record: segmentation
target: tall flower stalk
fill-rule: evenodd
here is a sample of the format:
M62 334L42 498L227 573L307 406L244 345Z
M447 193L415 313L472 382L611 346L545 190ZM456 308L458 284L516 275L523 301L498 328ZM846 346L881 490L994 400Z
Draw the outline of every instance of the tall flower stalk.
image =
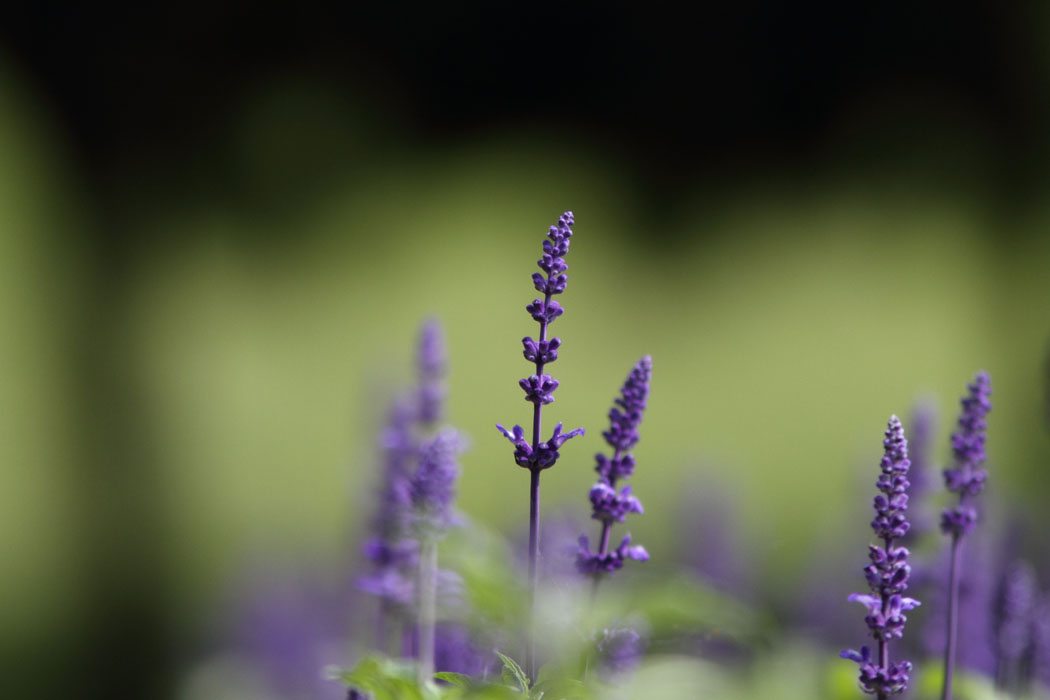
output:
M609 413L610 427L602 435L613 451L611 458L597 453L595 470L600 477L588 494L592 505L592 518L602 523L596 551L592 553L587 535L580 535L576 563L579 571L593 576L595 591L603 573L619 570L627 559L648 560L649 556L644 547L632 544L629 532L615 549L610 549L610 536L613 523L623 523L628 513L643 513L642 505L632 494L632 486L625 486L618 492L618 482L632 475L635 467L635 456L629 452L639 440L638 430L646 405L651 377L652 362L650 356L644 356L632 369L625 381Z
M876 483L880 494L873 499L876 516L870 525L881 544L868 545L870 563L863 569L871 594L851 594L847 600L863 604L868 612L864 620L877 644L875 655L868 646L861 646L860 651L844 650L839 656L858 662L860 669L859 682L864 693L877 696L881 700L903 693L907 686L912 665L909 661L891 662L889 656L889 642L901 638L907 617L904 613L918 606L920 601L902 595L908 588L910 569L908 562L909 550L895 543L908 532L909 526L905 513L908 507L908 473L910 465L903 428L897 416L891 416L883 442L884 454L880 462L881 473Z
M948 607L942 700L951 699L956 651L960 568L960 545L963 536L971 533L976 526L977 512L972 500L982 491L986 478L986 471L981 467L986 457L985 446L987 426L986 417L991 408L990 398L991 388L988 374L982 371L976 375L973 383L968 385L968 394L961 401L962 410L958 422L958 430L950 436L955 465L943 471L947 490L958 494L958 504L944 510L941 517L941 530L951 536L948 590Z
M551 228L543 242L543 253L537 264L542 273L532 273L534 288L544 296L536 299L525 308L539 325L538 340L527 336L522 340L524 358L535 365L534 373L520 380L519 384L525 393L525 400L533 404L531 439L527 438L524 430L519 424L508 430L498 423L497 428L514 446L515 463L530 471L529 532L529 618L526 636L526 673L531 680L536 680L535 627L538 582L540 473L554 465L560 455L559 448L568 439L584 433L582 428L562 434L562 423L557 424L548 440L542 441L542 407L554 401L553 393L559 385L558 381L544 372L545 366L557 360L561 341L558 337L548 338L549 327L563 312L563 308L553 297L564 292L567 284L567 265L564 260L569 248L574 218L572 211L566 211Z
M388 648L391 628L406 621L416 602L419 542L412 530L412 504L411 481L421 459L424 441L433 434L443 417L446 391L445 379L447 356L441 325L430 318L422 324L417 345L415 385L393 401L379 441L382 456L380 486L377 496L378 507L371 523L372 537L365 543L365 555L372 565L372 572L358 580L359 588L379 598L379 610L376 625L376 644L379 649Z

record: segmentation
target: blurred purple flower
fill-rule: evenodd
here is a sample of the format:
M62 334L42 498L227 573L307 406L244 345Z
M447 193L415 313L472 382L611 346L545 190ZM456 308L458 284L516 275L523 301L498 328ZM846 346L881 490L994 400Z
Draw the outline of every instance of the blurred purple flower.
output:
M480 646L468 627L461 624L449 622L437 624L435 642L435 671L462 673L476 678L485 677L500 666L499 659L489 650Z
M990 397L991 393L990 380L987 372L979 372L975 377L974 382L968 386L968 395L961 400L962 409L958 422L959 430L951 435L951 444L955 462L953 467L944 470L945 483L948 490L959 494L958 505L943 511L941 525L943 531L956 537L972 532L977 520L976 510L969 501L982 490L986 479L986 471L980 467L986 458L985 446L987 426L986 417L991 408Z
M457 522L453 510L455 487L459 474L458 454L461 449L462 442L455 430L447 429L440 432L421 446L419 464L411 479L410 486L411 498L416 517L416 526L428 530L432 534L439 534Z
M371 522L372 536L365 542L364 553L373 570L356 581L360 589L380 599L380 608L377 626L377 645L383 649L387 643L389 617L404 618L408 608L415 604L420 547L415 529L424 517L430 525L445 527L454 521L451 505L456 470L455 454L462 441L450 430L431 437L443 414L446 391L444 378L448 363L442 330L436 319L428 319L421 325L416 354L416 385L393 402L379 440L381 455L380 483L376 511Z
M1015 694L1020 693L1026 680L1025 657L1032 645L1033 629L1033 614L1037 600L1037 585L1035 572L1031 564L1023 560L1017 560L1007 566L1000 580L995 602L995 644L997 655L996 681L999 687Z
M982 371L976 375L973 383L968 385L968 395L961 400L962 409L958 422L958 431L951 436L954 466L943 471L947 489L960 495L957 504L944 510L941 517L941 530L951 536L948 587L948 613L946 625L946 638L944 684L942 695L946 700L951 697L956 651L957 629L959 622L957 614L960 579L960 544L963 536L972 533L977 521L977 511L971 501L983 488L987 474L981 466L986 457L985 446L987 425L986 417L991 408L990 398L991 388L988 374Z
M417 364L418 378L417 401L418 420L425 425L434 425L440 422L443 417L446 394L445 377L447 366L447 353L444 335L440 323L434 318L426 320L421 328L417 354Z
M266 570L252 574L248 584L238 590L234 611L233 629L235 646L259 672L271 690L280 697L340 700L345 692L343 685L325 678L323 668L345 661L346 631L342 626L345 619L346 597L326 590L315 582L287 579L287 573Z
M709 584L738 598L748 598L754 591L754 581L751 575L752 563L749 559L747 549L741 544L736 499L733 494L721 485L712 481L687 485L678 508L677 522L681 523L682 531L694 534L688 538L680 538L677 543L679 559Z
M624 627L616 627L611 629L605 629L597 643L599 676L608 681L616 681L635 669L640 663L644 655L645 642L640 634L633 629Z

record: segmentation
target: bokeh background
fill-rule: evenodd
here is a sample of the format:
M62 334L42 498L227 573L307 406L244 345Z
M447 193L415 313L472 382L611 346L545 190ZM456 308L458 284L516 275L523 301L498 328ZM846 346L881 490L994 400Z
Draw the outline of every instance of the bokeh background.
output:
M516 381L527 371L518 340L534 328L523 308L533 295L529 277L545 230L565 208L577 217L563 320L556 420L589 429L543 479L545 510L586 518L592 463L610 400L638 356L652 354L655 378L633 485L648 510L630 528L660 571L706 534L698 527L707 508L726 514L707 521L750 572L753 597L780 611L812 580L815 559L854 582L826 592L833 607L860 583L869 502L885 419L926 396L941 413L935 458L944 461L955 404L975 370L988 369L994 384L989 500L1024 526L1021 547L1041 553L1050 458L1047 376L1050 321L1050 12L1044 3L792 3L771 1L712 7L687 17L637 3L576 3L547 8L498 3L299 6L273 10L199 2L116 8L43 2L11 8L0 30L0 645L5 683L29 697L183 698L199 662L220 650L240 588L274 572L333 592L349 585L375 483L376 435L390 394L410 381L416 329L426 315L442 319L452 355L450 420L473 438L463 462L460 507L480 525L519 539L527 523L527 482L492 425L528 419Z

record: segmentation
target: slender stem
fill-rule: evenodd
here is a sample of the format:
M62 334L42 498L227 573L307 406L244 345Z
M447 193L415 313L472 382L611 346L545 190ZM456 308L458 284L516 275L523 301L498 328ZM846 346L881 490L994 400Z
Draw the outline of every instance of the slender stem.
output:
M540 469L531 469L530 474L530 515L529 538L529 616L527 634L526 659L526 673L531 681L535 682L537 669L535 647L535 625L539 568L538 564L539 554L539 512L540 490L539 483Z
M430 681L434 672L434 661L436 610L437 543L433 537L423 537L420 542L418 613L419 654L417 668L417 680L421 686Z
M956 647L958 616L958 605L959 589L958 566L960 537L957 533L952 536L950 560L949 585L949 606L947 626L944 668L944 681L942 695L942 700L951 700Z
M602 528L598 545L598 556L604 558L608 553L608 548L611 532L612 521L604 520L602 523ZM602 572L598 571L594 573L591 595L591 602L592 606L597 594L600 581L602 577ZM615 463L621 456L621 448L616 448L612 460ZM608 480L611 487L615 489L616 479L615 475L610 475Z
M526 674L533 683L537 677L537 664L535 650L535 625L539 571L538 567L539 553L539 510L540 492L539 479L541 470L534 465L530 470L529 551L529 619L527 625L526 654ZM532 450L535 455L542 440L542 403L534 403L533 421ZM539 323L539 340L544 342L547 338L548 322L542 319ZM542 376L544 364L540 355L535 363L535 375ZM550 304L551 295L549 291L545 295L545 307ZM549 273L546 279L550 280Z
M603 521L598 550L599 556L604 557L608 550L608 545L612 523L609 521ZM599 570L592 573L592 583L590 604L593 607L597 594L600 582L603 577L603 572Z

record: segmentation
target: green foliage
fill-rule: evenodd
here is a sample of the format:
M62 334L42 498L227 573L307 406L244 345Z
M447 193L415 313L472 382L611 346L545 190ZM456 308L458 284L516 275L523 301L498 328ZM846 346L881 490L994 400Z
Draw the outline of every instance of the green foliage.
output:
M430 682L420 685L416 681L414 664L377 655L366 656L350 670L338 672L337 677L348 686L368 695L371 700L521 700L523 696L531 700L585 700L594 696L583 682L569 678L551 678L532 686L527 676L515 660L499 651L494 651L504 664L501 682L497 683L482 681L460 673L446 672L435 673L434 678L446 685Z

